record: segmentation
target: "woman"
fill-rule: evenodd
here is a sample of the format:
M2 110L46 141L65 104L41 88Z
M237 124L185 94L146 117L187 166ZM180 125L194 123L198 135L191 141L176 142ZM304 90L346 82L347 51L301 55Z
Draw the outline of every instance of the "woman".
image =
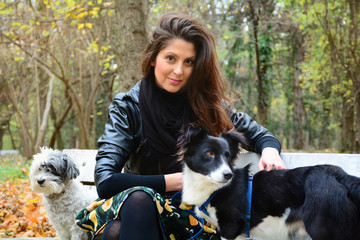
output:
M77 216L78 225L97 234L102 233L102 239L187 239L197 233L201 225L184 210L180 209L179 201L175 199L171 201L165 199L171 197L174 192L182 189L182 167L175 157L177 136L181 127L190 123L208 129L211 134L218 135L233 128L243 133L251 145L249 150L263 154L259 163L259 169L281 169L285 167L279 155L280 143L272 134L245 114L230 108L224 93L224 80L218 65L213 37L205 29L199 22L185 15L170 13L163 16L155 30L151 39L144 52L142 67L144 77L129 92L117 94L109 109L109 118L106 124L104 133L98 142L99 148L95 170L95 180L99 197L110 200L93 205L94 210L89 208ZM207 228L197 239L217 239L216 230ZM91 227L86 228L90 223Z

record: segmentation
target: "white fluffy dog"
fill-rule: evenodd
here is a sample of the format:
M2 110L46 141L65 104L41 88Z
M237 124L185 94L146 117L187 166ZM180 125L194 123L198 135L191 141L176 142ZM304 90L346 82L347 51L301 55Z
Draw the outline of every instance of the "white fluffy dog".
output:
M61 240L85 240L90 239L89 233L83 231L75 225L75 216L83 209L96 199L97 197L96 193L91 191L83 186L79 181L74 180L79 174L79 169L70 157L58 150L54 150L47 148L41 148L41 152L35 155L30 170L30 187L36 192L43 193L43 203L48 215L50 224L52 224L55 229L58 236Z

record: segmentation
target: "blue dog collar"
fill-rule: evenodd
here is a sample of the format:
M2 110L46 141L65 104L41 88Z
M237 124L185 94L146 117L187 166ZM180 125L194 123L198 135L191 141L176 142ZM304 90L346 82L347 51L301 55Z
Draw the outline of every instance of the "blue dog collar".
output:
M249 176L248 181L247 198L247 213L245 217L247 221L246 226L246 230L247 238L250 238L250 232L251 212L251 208L252 194L253 176Z
M210 216L206 209L207 206L216 195L218 192L219 191L215 191L207 200L208 201L206 201L199 207L199 211L203 212L205 214L210 217Z

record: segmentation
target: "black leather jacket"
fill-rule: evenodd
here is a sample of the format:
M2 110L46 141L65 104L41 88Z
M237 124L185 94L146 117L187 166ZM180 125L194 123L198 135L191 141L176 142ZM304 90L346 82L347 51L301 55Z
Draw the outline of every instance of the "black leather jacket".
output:
M148 145L142 130L142 124L138 101L141 80L128 92L117 94L109 107L108 120L103 134L98 141L99 150L96 157L95 176L95 181L97 186L110 177L112 174L121 172L123 168L125 172L130 173L146 175L166 174L180 171L179 168L173 169L167 169L165 162L154 162L147 159L149 151ZM276 138L263 127L254 121L251 117L244 113L238 112L234 109L229 108L229 115L236 129L244 134L250 144L249 151L261 153L262 149L269 146L277 148L280 153L280 143Z

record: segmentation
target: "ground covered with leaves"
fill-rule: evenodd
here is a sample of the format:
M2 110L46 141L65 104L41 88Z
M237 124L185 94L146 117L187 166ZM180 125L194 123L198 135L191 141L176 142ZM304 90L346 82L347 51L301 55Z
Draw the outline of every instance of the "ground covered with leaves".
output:
M28 175L29 167L29 161L18 155L13 155L9 156L0 156L0 171L1 175L0 184L0 238L23 237L55 237L55 231L49 223L44 207L41 202L41 195L38 194L32 191L29 185Z

